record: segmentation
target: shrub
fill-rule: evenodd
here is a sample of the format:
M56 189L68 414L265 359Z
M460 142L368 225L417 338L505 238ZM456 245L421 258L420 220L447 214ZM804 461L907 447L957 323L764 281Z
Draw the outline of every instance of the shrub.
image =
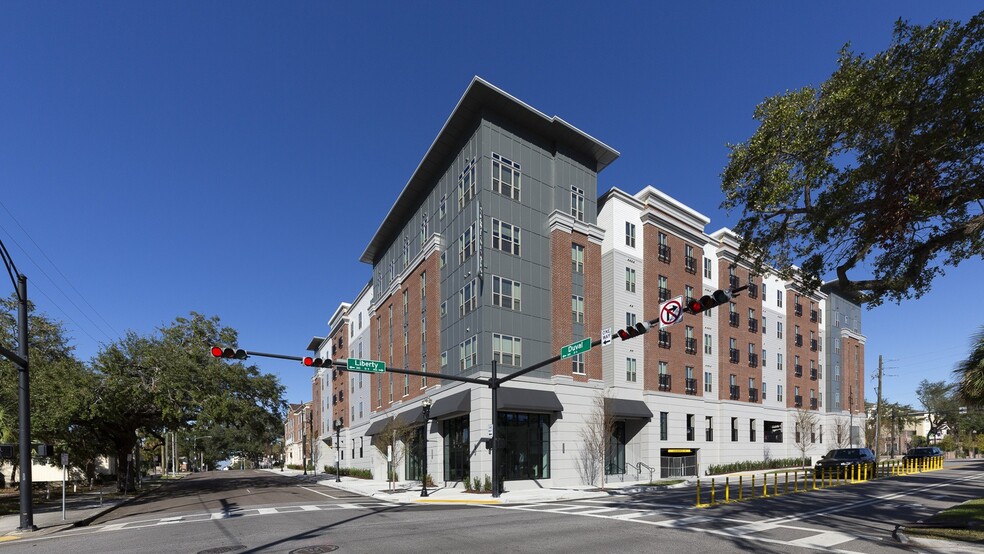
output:
M473 489L471 482L468 476L466 475L462 478L464 484L465 490L470 493Z
M766 469L778 469L790 467L802 467L802 458L789 458L787 459L772 459L757 461L744 461L725 464L712 464L707 467L707 475L716 475L744 471L748 471Z
M483 489L486 492L491 492L492 488L491 476L487 475L486 475L484 480Z
M480 478L476 476L473 480L473 490L476 491L480 491L481 489L481 480Z
M339 476L350 476L363 479L372 479L372 471L368 469L350 468L342 467L339 470ZM329 474L335 474L335 468L326 464L324 467L324 473Z

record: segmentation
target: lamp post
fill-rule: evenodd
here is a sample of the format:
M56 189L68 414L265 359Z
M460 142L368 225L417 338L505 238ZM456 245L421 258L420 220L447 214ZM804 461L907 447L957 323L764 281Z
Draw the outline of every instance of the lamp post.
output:
M335 429L336 435L335 439L336 461L336 477L335 482L341 482L340 475L340 457L341 453L340 432L342 428L341 422L339 420L335 425Z
M197 470L201 471L201 458L197 450L197 439L214 438L211 436L193 436L193 446L192 461L196 462Z
M432 402L429 397L425 397L422 402L422 406L424 419L423 440L423 445L422 482L422 486L421 497L429 497L427 489L427 448L428 426L431 406Z

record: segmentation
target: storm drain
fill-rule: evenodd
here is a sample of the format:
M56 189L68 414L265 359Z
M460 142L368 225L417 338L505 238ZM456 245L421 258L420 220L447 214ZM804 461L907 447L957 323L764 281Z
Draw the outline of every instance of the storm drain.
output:
M230 552L234 552L244 550L246 550L247 547L243 545L232 545L230 546L226 546L211 548L204 550L198 552L197 554L222 554Z
M336 545L315 545L291 550L289 554L319 554L336 551L339 547Z

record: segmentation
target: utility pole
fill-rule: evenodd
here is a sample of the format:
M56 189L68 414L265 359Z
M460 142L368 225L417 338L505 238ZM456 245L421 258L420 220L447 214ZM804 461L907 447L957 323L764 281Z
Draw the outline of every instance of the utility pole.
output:
M880 447L880 429L882 393L882 378L883 372L882 355L879 355L878 372L878 382L877 391L876 410L875 447L874 451L876 461L879 457Z

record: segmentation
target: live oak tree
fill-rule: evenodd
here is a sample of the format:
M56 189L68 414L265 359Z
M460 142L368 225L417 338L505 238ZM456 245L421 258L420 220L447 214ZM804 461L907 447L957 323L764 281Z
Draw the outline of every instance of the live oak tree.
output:
M729 163L722 174L723 208L742 210L734 230L743 238L742 252L760 270L771 268L789 279L796 263L807 284L816 288L825 275L836 274L839 290L870 306L923 295L946 265L955 266L968 259L981 258L984 247L984 183L982 167L984 125L984 11L966 22L938 21L924 27L897 21L891 45L885 51L869 56L853 52L848 44L841 50L836 71L818 87L809 86L765 99L753 112L760 125L748 141L730 146Z
M984 402L984 325L973 338L972 350L968 358L960 363L957 368L958 384L958 390L961 397L966 403L981 406Z
M945 425L951 428L955 427L958 418L959 408L956 396L954 393L955 385L944 381L932 382L924 379L920 383L916 391L917 398L924 408L929 425L927 433L927 439L936 434Z

